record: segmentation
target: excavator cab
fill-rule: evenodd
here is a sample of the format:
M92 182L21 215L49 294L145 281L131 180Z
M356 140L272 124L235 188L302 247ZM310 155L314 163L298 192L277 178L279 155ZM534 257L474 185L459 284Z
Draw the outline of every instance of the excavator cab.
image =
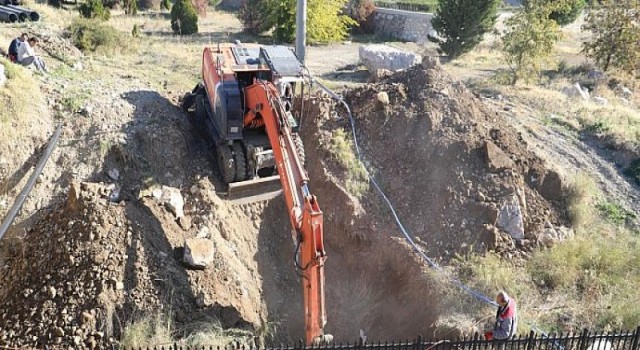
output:
M191 115L191 120L198 129L203 130L215 147L215 154L221 179L227 187L227 198L244 203L273 197L280 192L279 180L272 149L267 136L261 112L247 105L245 91L257 82L268 82L276 86L279 93L277 98L282 105L296 144L298 154L304 163L304 147L298 133L300 115L295 113L294 109L297 99L302 98L306 86L310 81L308 73L293 51L287 46L264 46L237 42L233 44L219 44L214 48L205 48L203 53L202 80L183 100L182 108Z

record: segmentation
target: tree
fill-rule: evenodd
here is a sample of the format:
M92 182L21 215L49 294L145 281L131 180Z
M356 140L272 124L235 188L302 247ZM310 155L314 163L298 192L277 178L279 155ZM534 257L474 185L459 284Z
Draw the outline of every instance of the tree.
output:
M372 17L375 11L375 5L373 0L351 0L348 8L349 12L349 16L355 20L360 31L365 33L372 31Z
M270 30L274 25L269 6L273 6L273 4L264 0L244 0L240 8L238 16L243 25L244 28L248 33L256 35Z
M549 6L553 6L554 10L550 12L549 17L555 21L558 25L564 26L572 23L579 17L587 3L587 0L546 0L544 1L537 1L537 5ZM529 0L526 0L522 2L525 7L529 7Z
M193 34L198 32L198 16L190 0L177 0L171 11L171 27L174 32L181 35L188 34Z
M440 0L434 17L432 21L433 27L438 34L438 38L428 37L439 45L439 51L445 54L451 58L456 58L468 52L481 42L483 35L492 29L497 18L498 7L502 0Z
M594 60L599 67L606 71L612 68L617 68L625 72L637 74L640 66L640 2L633 0L606 0L601 2L601 10L591 10L582 29L591 32L592 40L583 43L583 52L590 58Z
M93 19L108 20L110 17L110 11L104 7L102 0L87 0L78 7L81 16L86 18Z
M308 4L308 15L307 36L309 43L328 43L342 40L348 36L350 26L357 25L357 22L347 15L341 14L348 0L311 0Z
M555 45L561 39L561 33L556 22L549 18L550 13L556 8L543 1L530 1L529 5L506 21L506 30L502 38L502 48L505 60L511 69L513 74L512 85L521 80L529 81L538 75L544 63L548 61Z
M274 39L278 42L290 43L294 41L295 37L296 21L296 0L274 0L270 16L272 16L272 22L276 25L273 33Z
M273 36L277 42L289 43L294 41L296 26L296 0L245 0L240 12L239 16L246 30L253 33L259 33L274 29ZM358 24L342 12L349 0L308 0L307 40L311 43L320 43L343 40L347 36L349 27Z

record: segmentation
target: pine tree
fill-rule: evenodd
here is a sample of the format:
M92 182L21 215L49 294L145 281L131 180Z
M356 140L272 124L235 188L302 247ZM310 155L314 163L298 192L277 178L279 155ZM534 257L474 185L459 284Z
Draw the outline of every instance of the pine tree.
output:
M611 68L617 68L629 73L637 74L640 67L640 52L639 48L640 38L640 2L633 0L607 0L601 2L601 8L590 12L582 29L593 33L590 41L583 43L583 51L591 58L605 71Z
M195 9L190 0L177 0L171 11L171 27L174 32L181 35L193 34L198 32L198 17Z
M496 21L498 8L501 0L440 0L432 24L438 34L437 38L429 37L429 39L439 44L439 51L445 54L451 58L456 58L468 52L481 42L483 35L492 29Z

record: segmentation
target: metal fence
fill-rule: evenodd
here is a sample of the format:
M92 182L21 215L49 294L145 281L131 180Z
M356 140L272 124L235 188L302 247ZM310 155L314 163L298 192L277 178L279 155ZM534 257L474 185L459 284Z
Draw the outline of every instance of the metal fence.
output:
M478 335L453 341L446 340L436 341L426 340L420 337L414 340L387 342L359 342L347 344L334 343L329 345L313 346L305 346L305 344L272 346L264 348L249 345L231 344L224 346L190 347L177 344L160 347L149 348L146 350L194 350L198 349L221 350L640 350L640 326L633 332L623 332L596 334L591 334L586 330L578 334L561 334L543 335L532 332L526 336L520 336L507 340L499 340L488 341L483 339Z

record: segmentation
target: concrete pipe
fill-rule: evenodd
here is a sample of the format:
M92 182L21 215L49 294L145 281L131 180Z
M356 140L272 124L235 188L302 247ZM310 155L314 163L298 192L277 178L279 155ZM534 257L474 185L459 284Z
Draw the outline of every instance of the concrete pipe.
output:
M6 12L15 14L18 18L18 21L23 22L30 18L29 17L28 13L19 11L14 9L12 9L6 6L0 6L0 9Z
M7 5L6 7L20 11L24 13L27 13L28 17L31 21L39 21L40 17L40 16L37 12L21 7L13 5Z
M16 13L0 9L0 21L14 23L19 21L19 17Z

